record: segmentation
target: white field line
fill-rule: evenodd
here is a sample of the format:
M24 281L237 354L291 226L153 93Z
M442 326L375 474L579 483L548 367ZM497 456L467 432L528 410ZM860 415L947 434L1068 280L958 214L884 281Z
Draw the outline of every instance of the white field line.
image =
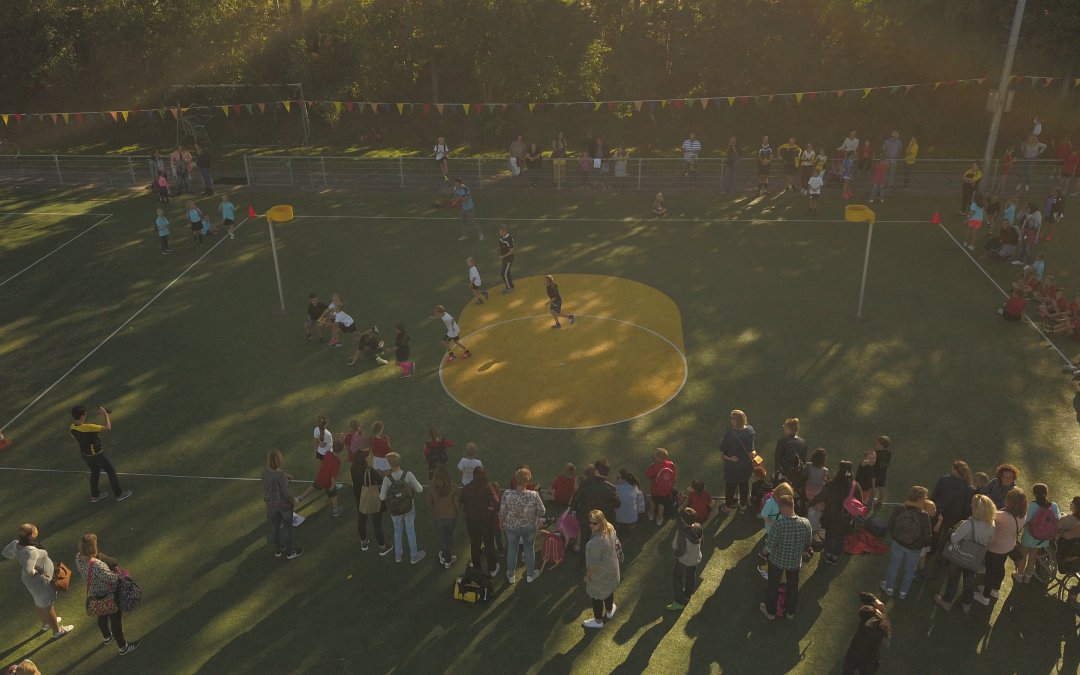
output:
M525 218L486 218L478 217L473 220L484 221L515 222L620 222L631 223L656 222L657 224L665 222L712 223L840 223L845 221L823 219L776 219L760 218L738 219L708 218L640 218L636 217L614 218L559 218L547 217ZM348 219L371 220L410 220L459 221L461 217L453 216L376 216L354 215L295 215L293 219ZM876 220L877 223L912 224L926 224L925 220Z
M112 214L106 214L100 220L54 249L29 265L6 279L0 283L1 287L24 273L59 251L65 247L105 222L112 217Z

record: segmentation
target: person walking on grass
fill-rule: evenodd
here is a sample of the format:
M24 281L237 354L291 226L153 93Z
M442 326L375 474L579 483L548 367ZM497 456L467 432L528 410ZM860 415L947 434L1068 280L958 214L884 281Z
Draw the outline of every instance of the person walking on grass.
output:
M332 511L332 517L339 517L343 511L343 507L339 506L337 497L338 487L337 481L341 464L339 454L344 448L344 441L338 440L332 442L332 449L324 455L319 465L314 481L298 499L298 503L304 502L312 492L318 490L326 492Z
M169 222L164 213L164 209L158 207L154 227L159 238L162 254L167 254L173 251L169 245L168 238L170 234L169 226Z
M56 566L38 540L39 530L35 524L25 523L18 527L17 538L4 547L2 554L5 558L16 560L20 567L22 581L32 597L41 622L41 631L52 630L52 638L62 638L74 629L74 625L62 625L62 618L57 616L54 606L57 595L57 590L53 583L56 572ZM6 613L11 613L8 607Z
M455 318L447 312L443 305L438 305L434 310L434 316L443 322L445 329L445 334L442 341L447 351L447 362L452 362L457 358L454 353L454 349L455 345L461 348L463 352L460 358L467 359L472 355L466 345L461 342L460 337L460 327Z
M793 496L785 494L777 498L780 513L769 529L766 539L766 544L769 551L766 598L759 608L768 620L776 619L780 580L784 576L786 584L785 602L783 615L790 620L795 618L799 595L799 577L804 553L811 544L813 533L809 521L795 513Z
M475 303L479 305L483 304L489 298L489 292L483 288L481 277L473 257L468 257L466 261L470 289L475 299Z
M500 276L504 284L503 294L510 293L514 291L514 286L511 268L514 261L515 242L506 225L499 226L499 250L498 255L500 259Z
M587 522L591 535L586 546L585 562L586 566L584 578L587 593L592 600L593 618L584 621L582 625L587 628L598 629L603 627L605 622L613 619L617 609L614 599L614 594L621 580L620 564L618 556L618 541L614 529L600 509L594 509L588 513Z
M194 242L200 246L203 242L203 214L194 201L188 201L186 205L188 221Z
M441 172L444 181L449 182L448 173L448 161L449 149L443 136L439 136L434 147L434 159Z
M481 243L484 239L484 235L475 217L475 205L470 190L463 182L461 178L455 178L451 192L455 195L454 200L461 209L461 235L458 241L463 241L468 239L468 223L471 221Z
M546 290L550 302L549 306L549 310L555 322L552 328L557 329L561 328L560 317L566 318L571 326L575 323L575 314L561 314L562 298L557 284L551 275L544 275Z
M115 498L117 502L123 501L132 495L132 490L123 490L113 465L105 454L99 433L112 430L110 413L105 407L98 407L104 424L91 424L86 422L87 408L80 405L72 408L71 414L74 421L70 426L69 432L78 444L81 457L90 469L90 482L91 502L95 503L106 497L99 492L99 478L102 471L106 473Z
M416 540L415 525L416 513L414 495L423 493L424 488L417 480L413 473L402 469L400 456L395 452L390 452L387 456L391 471L384 477L379 497L385 502L394 526L394 553L396 562L402 562L403 552L403 530L408 539L410 554L410 563L414 565L418 563L426 556L426 552L418 548Z
M271 541L275 557L285 556L290 560L300 557L304 549L294 546L293 535L293 514L295 506L300 503L291 493L288 486L293 477L283 470L283 453L275 448L267 454L266 464L263 470L261 480L264 493L264 499L270 524ZM285 543L281 542L283 532Z
M126 575L118 566L116 561L99 551L97 534L87 533L80 538L75 564L85 583L88 599L93 597L97 598L111 594L115 594L117 601L116 611L110 614L97 617L98 625L101 632L103 645L115 641L121 656L131 653L139 647L141 641L129 641L125 639L122 622L123 612L120 606L120 590L121 578Z
M698 583L698 566L702 560L701 545L703 538L702 526L698 521L698 514L691 508L687 507L682 510L672 545L675 557L673 576L674 600L665 608L672 611L681 611L687 604Z

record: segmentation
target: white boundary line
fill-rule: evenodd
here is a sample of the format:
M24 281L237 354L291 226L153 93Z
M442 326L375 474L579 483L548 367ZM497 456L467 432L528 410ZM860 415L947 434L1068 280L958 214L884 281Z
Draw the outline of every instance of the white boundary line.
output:
M653 222L658 224L666 222L715 223L818 223L843 224L844 220L812 219L753 218L745 219L701 218L645 218L635 217L613 218L568 218L546 217L524 218L486 218L474 217L478 221L527 222L610 222L636 223ZM293 219L348 219L371 220L412 220L461 221L460 217L448 216L376 216L354 215L295 215ZM926 220L877 220L876 223L885 224L926 224Z
M448 388L443 378L443 369L447 362L444 357L440 357L439 374L440 383L449 397L464 408L475 414L490 420L523 428L550 430L579 430L592 429L614 425L635 420L650 414L670 403L684 388L688 378L688 363L684 353L671 340L655 331L632 322L616 318L593 315L578 314L574 317L596 318L600 320L617 322L636 328L651 334L668 344L679 356L683 363L683 376L682 381L676 391L669 397L654 407L635 416L601 424L575 427L560 427L540 426L517 423L497 418L483 413L467 405L454 396ZM485 330L509 323L540 318L548 318L547 314L511 318L484 326L466 335L463 339L467 339Z
M941 229L961 250L983 274L997 289L1007 299L1009 295L974 257L948 230L943 224L938 224ZM1067 356L1060 349L1030 317L1025 310L1024 315L1025 321L1038 333L1047 344L1056 351L1066 364L1072 364L1072 360Z
M111 216L116 214L110 213L84 212L56 212L46 211L22 212L4 211L0 210L0 217L9 216L28 216L41 215L64 216Z
M113 214L107 214L97 222L32 263L1 282L0 287L3 286L65 247L72 242L76 240L105 222L111 218Z
M117 472L119 476L168 478L195 479L233 481L261 481L261 478L212 476L165 474ZM90 471L80 470L49 469L12 467L0 467L0 470L7 471L16 471L40 473L55 473L88 475ZM297 482L313 482L311 481L294 481Z
M28 411L39 401L114 337L124 328L145 311L145 310L219 246L228 239L222 237L217 243L212 246L201 256L193 262L141 307L136 311L63 374L36 397L2 427L0 427L0 431L6 429ZM250 219L246 217L233 229L239 229Z

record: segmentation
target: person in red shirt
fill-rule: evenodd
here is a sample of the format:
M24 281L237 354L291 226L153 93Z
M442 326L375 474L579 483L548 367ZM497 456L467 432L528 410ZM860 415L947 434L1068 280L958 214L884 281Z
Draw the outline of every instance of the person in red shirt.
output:
M1020 321L1026 308L1026 301L1018 290L1014 288L1011 293L1009 298L998 311L1006 321Z
M691 482L691 488L688 494L687 501L687 506L694 510L696 522L704 523L708 518L712 511L712 505L713 497L705 488L704 482L700 479L696 479Z
M884 204L885 198L885 188L887 179L888 167L887 160L881 159L873 166L872 185L872 189L869 201L872 203L877 200Z
M645 476L650 482L650 494L651 498L648 508L648 518L656 520L658 525L662 525L665 515L668 510L674 511L674 496L676 489L677 470L675 464L669 459L668 450L659 447L654 454L654 462L647 470Z
M1058 142L1053 144L1054 154L1057 165L1058 178L1064 178L1065 174L1065 168L1068 163L1071 156L1073 156L1073 147L1069 138L1065 138Z
M996 182L995 192L1003 192L1010 179L1010 175L1015 162L1015 157L1013 148L1009 147L1005 151L1000 165L999 176Z
M337 479L341 464L339 455L344 449L344 442L340 439L333 442L332 450L326 454L320 464L314 481L299 498L297 502L302 502L315 490L325 491L332 509L332 517L339 517L344 509L338 505L337 492Z
M428 469L428 479L432 480L435 471L438 465L448 463L449 459L447 450L455 446L452 440L444 438L435 426L429 427L429 437L425 444L423 451Z
M568 506L577 488L578 482L576 474L576 465L569 463L564 467L564 472L557 477L551 484L551 499L556 504L562 506Z

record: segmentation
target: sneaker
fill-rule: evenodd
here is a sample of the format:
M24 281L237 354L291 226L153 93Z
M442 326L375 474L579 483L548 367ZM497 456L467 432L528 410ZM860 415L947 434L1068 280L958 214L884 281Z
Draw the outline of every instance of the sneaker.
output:
M499 563L497 562L494 569L490 572L490 576L491 578L495 578L500 570L501 568Z
M764 565L758 565L756 569L759 574L763 579L768 580L768 574L767 565L763 564Z
M549 327L552 329L561 329L561 324L557 323Z
M568 320L570 325L574 325L576 318L575 320L575 315L572 314L568 316Z
M583 627L593 629L598 629L604 626L603 622L597 620L595 618L587 620L582 623Z
M410 562L412 565L416 565L426 557L426 551L418 551L417 554L411 557Z
M682 611L685 607L684 605L677 602L672 602L666 606L666 609L672 611Z
M109 635L109 636L102 639L101 644L103 645L111 643L114 639L112 635Z
M759 603L759 609L764 616L770 621L775 620L776 616L768 612L765 603Z
M340 344L336 339L332 339L327 343L329 347L334 347Z
M343 346L343 343L339 341L333 342L332 340L332 344L329 345L334 348L339 348Z
M974 600L987 607L990 603L990 599L981 593L977 593L973 595Z
M457 555L452 555L449 561L444 561L443 564L445 569L450 569L457 559Z
M395 556L395 562L397 563L401 563L402 561L402 557L400 556Z
M513 292L514 289L510 288L504 288L502 291L503 294L508 294L512 292Z
M57 639L61 638L65 636L73 630L74 625L68 625L64 626L60 626L60 630L52 633L52 638Z
M610 611L608 611L605 615L606 620L611 620L614 616L617 610L617 605L613 603Z
M449 353L447 356L447 362L451 362L455 360L457 358L452 354L454 353Z
M91 503L96 503L106 498L107 495L103 494L96 497L92 496L91 497Z
M136 650L140 646L140 641L130 641L124 647L119 650L119 655L123 656Z
M132 496L133 492L132 490L124 490L122 494L116 497L116 502L121 502Z
M51 626L50 624L43 624L41 627L41 632L44 632L50 630ZM58 625L62 624L63 617L57 616L56 620Z
M274 554L275 558L279 558L283 556L286 550L284 547L281 547L276 550Z
M952 606L952 602L946 602L941 595L935 595L935 603L942 607L946 611L951 610Z
M471 357L472 355L470 351L466 350L461 356L460 358L462 359L466 359Z
M286 556L287 560L292 560L298 558L303 555L304 551L302 548L297 547L294 551Z
M888 588L886 583L884 580L880 583L880 587L883 591L887 597L892 597L894 590L890 588Z
M379 556L385 556L392 552L393 548L392 544L385 544L379 551Z
M664 523L664 519L663 515L658 515L656 519L656 523L658 527L662 527Z
M361 539L360 544L361 550L366 552L369 548L369 540L365 539Z
M1023 264L1023 261L1021 260L1015 260L1011 261L1012 266L1013 265L1019 266Z
M339 517L344 511L344 507L338 506L340 507L335 508L332 513L332 517Z
M385 359L377 356L374 361L379 365L385 365L389 362Z
M899 600L904 600L908 597L908 593L904 592L901 591L898 595Z
M995 589L994 589L990 591L990 597L996 599L998 599L1000 596L999 590Z
M785 614L785 618L789 620L793 620L794 619L796 615L793 613L789 614Z
M515 573L511 572L508 572L506 576L509 584L514 584L516 581L516 577Z
M541 573L539 569L535 569L534 571L526 576L527 583L531 583L535 581L539 577Z

